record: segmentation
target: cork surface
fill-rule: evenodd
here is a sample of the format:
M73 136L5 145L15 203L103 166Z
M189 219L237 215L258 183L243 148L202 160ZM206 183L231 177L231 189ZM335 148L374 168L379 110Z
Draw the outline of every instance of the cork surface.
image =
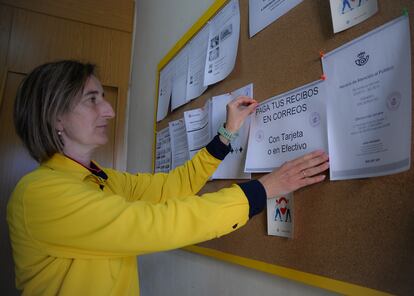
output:
M246 226L226 236L201 244L202 246L245 257L339 280L399 295L410 295L414 289L414 169L406 172L389 176L347 181L328 181L294 192L295 203L294 212L295 220L294 239L267 236L266 212L253 218ZM237 89L249 83L253 83L255 100L261 101L319 79L322 74L319 51L328 52L361 35L401 15L403 8L407 8L411 18L414 12L414 2L410 0L379 0L379 12L368 20L344 32L334 35L328 0L306 0L251 39L248 38L248 0L240 0L241 16L241 33L235 70L225 80L212 86L199 98L177 109L157 125L157 131L166 126L168 122L182 117L184 111L203 106L205 101L210 97ZM208 182L203 192L214 191L231 184L234 180ZM413 39L410 46L414 48Z

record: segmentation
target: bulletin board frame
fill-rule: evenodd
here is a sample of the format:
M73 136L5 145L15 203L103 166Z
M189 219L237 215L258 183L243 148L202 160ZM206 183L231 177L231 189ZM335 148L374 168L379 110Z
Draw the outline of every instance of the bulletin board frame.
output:
M278 246L274 249L292 246L299 253L305 250L294 243L309 243L310 255L317 246L311 234L305 235L302 231L291 240L279 238L265 238L265 213L257 216L244 227L233 234L209 242L183 248L187 251L218 259L345 295L378 295L407 294L414 286L409 280L409 273L414 271L414 259L404 264L404 268L400 270L388 260L383 260L386 264L386 273L377 266L358 266L358 262L368 262L364 257L365 252L359 256L358 252L369 246L374 254L393 255L398 263L410 258L410 250L414 245L414 236L409 232L414 230L414 219L410 218L414 208L414 204L410 196L414 194L414 171L410 170L396 175L368 179L327 182L299 191L295 196L295 212L296 210L296 197L300 202L297 215L303 214L304 218L299 221L295 227L305 226L312 210L317 213L317 221L306 228L317 232L318 223L333 223L333 227L323 227L321 231L334 231L339 228L340 235L332 234L338 241L324 242L329 245L322 248L326 253L327 261L319 265L314 262L306 264L306 254L300 254L306 268L298 268L299 264L292 264L292 254L288 254L285 261L278 263L268 261L269 256L261 258L252 251L252 246L246 246L245 239L250 237L252 232L262 231L259 236L267 245L259 250L268 250L269 246ZM380 10L375 16L348 30L334 35L330 18L329 0L305 0L290 12L251 39L248 38L247 0L240 0L241 16L241 38L239 42L239 51L234 71L227 79L208 88L207 92L199 98L168 114L167 118L157 123L155 113L154 120L154 134L168 125L168 121L176 120L187 110L201 107L209 97L231 91L252 82L254 75L263 76L262 69L265 73L269 68L255 69L253 64L245 61L263 54L275 58L271 51L275 46L268 49L263 47L267 38L275 36L290 46L291 51L281 44L282 49L276 53L278 59L288 59L289 67L283 62L276 62L274 66L279 66L283 77L278 77L273 80L254 81L255 97L260 102L270 97L319 79L323 73L319 57L320 51L328 52L355 38L360 36L401 15L404 9L410 16L414 9L414 3L407 0L395 0L392 5L384 0L378 0ZM224 0L217 0L182 37L160 62L157 67L155 109L157 110L159 75L163 68L228 1ZM381 221L379 210L385 208L402 213L401 221L405 226L396 225L388 215ZM404 241L401 250L392 250L393 243L381 243L381 226L378 221L393 224L382 228L384 237ZM215 191L238 180L210 181L202 192ZM350 214L346 220L340 212L352 210L357 198L360 198L358 206L368 211L359 210ZM401 199L389 206L387 196L393 191ZM309 30L298 23L297 18L305 22L313 20ZM242 253L233 252L232 246L246 247ZM361 219L362 226L349 222L353 219ZM352 233L353 229L341 229L342 222L344 228L354 226L356 234ZM317 32L315 40L305 35ZM155 162L155 140L153 146L153 166ZM291 36L296 33L305 44ZM323 239L330 236L317 234L316 237ZM302 47L302 51L295 49L295 46ZM377 247L371 240L378 240ZM276 83L275 87L267 87L272 83ZM413 228L408 224L409 220L413 223ZM346 244L343 248L339 246L342 242ZM255 44L249 46L245 44L250 42ZM317 253L322 259L324 254ZM399 233L390 233L393 229ZM411 23L410 32L414 31ZM294 55L293 59L289 60L290 55ZM261 58L258 65L263 65ZM412 39L410 47L414 48Z

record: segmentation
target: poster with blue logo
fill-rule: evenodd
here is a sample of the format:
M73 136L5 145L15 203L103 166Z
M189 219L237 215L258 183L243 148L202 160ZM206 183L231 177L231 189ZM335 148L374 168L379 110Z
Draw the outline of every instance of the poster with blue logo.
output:
M334 33L336 33L347 29L367 19L373 15L378 11L378 5L377 0L330 0L330 4Z
M326 92L329 99L327 103L328 137L330 161L330 180L337 180L381 176L401 172L410 169L411 137L411 120L412 104L410 30L408 16L402 16L326 54L322 59L323 69L326 76Z
M293 236L293 228L294 224L293 207L293 193L290 193L283 195L267 200L267 217L268 231L268 235L272 235L290 238L294 237Z
M313 151L320 149L327 151L326 104L325 84L323 80L319 80L261 102L252 116L250 125L249 138L245 167L245 172L271 172L275 167L280 167L283 163Z

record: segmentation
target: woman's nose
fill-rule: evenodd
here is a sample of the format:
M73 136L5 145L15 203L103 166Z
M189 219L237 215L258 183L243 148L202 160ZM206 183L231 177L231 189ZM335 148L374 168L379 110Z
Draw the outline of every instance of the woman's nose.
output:
M103 106L102 113L104 117L109 118L113 118L115 117L115 113L110 103L106 100L103 101Z

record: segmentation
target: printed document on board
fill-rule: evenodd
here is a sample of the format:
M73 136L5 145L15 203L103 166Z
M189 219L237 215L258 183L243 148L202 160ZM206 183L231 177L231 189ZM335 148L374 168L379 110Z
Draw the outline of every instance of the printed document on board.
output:
M408 16L402 16L348 43L325 55L322 60L323 69L327 79L327 94L329 98L327 106L328 120L328 131L330 162L330 180L337 180L378 176L401 172L410 169L412 93L410 34Z
M172 90L172 79L174 72L174 65L172 61L161 70L159 80L159 87L157 113L157 122L162 120L167 116L169 109L170 102Z
M177 55L173 60L174 68L174 73L172 79L172 84L171 107L171 111L187 103L186 97L187 89L187 81L188 65L189 47L187 44Z
M183 118L169 122L169 128L171 143L171 168L173 169L178 166L182 165L189 160L187 137L185 126L184 118Z
M375 14L378 10L378 5L377 0L330 0L330 4L334 33L340 32L360 23Z
M156 152L155 169L155 173L160 172L169 172L169 171L171 167L171 154L170 137L169 128L167 127L157 132L156 139Z
M204 85L209 85L220 81L226 78L234 68L237 55L238 44L240 32L240 19L239 0L231 0L224 8L220 10L216 16L209 22L209 38L207 48L206 65L205 70Z
M250 121L250 117L248 117L238 132L239 136L231 143L231 148L230 152L219 166L218 168L211 178L215 179L250 179L252 174L244 172L244 165L246 157L247 146ZM250 97L253 97L253 83L232 92L213 97L211 105L211 131L212 135L215 135L220 126L226 121L226 105L235 98L242 95Z
M188 142L189 156L191 158L201 149L207 145L211 139L210 118L210 108L211 100L207 100L204 106L201 108L194 109L184 112L184 118L187 135Z
M326 107L326 98L325 85L324 81L319 80L277 96L271 98L260 103L252 117L251 121L247 154L245 166L245 172L270 172L275 168L280 166L285 162L293 159L315 150L321 149L327 152Z
M201 95L207 88L207 86L204 86L204 75L206 62L207 48L208 43L209 39L209 27L207 24L203 29L199 31L195 37L191 40L190 45L189 60L188 65L187 88L187 92L186 96L188 102L189 101Z
M304 0L249 0L249 34L250 38L285 14L290 10L302 2Z
M188 142L189 156L191 158L201 149L207 145L217 133L218 127L226 121L226 105L235 98L242 95L252 97L253 95L253 85L250 84L235 91L214 97L206 102L202 108L194 109L184 112L184 119ZM231 143L231 149L229 153L219 166L213 175L211 179L250 179L251 175L244 172L244 162L245 162L249 128L249 119L248 117L238 132L239 136Z

